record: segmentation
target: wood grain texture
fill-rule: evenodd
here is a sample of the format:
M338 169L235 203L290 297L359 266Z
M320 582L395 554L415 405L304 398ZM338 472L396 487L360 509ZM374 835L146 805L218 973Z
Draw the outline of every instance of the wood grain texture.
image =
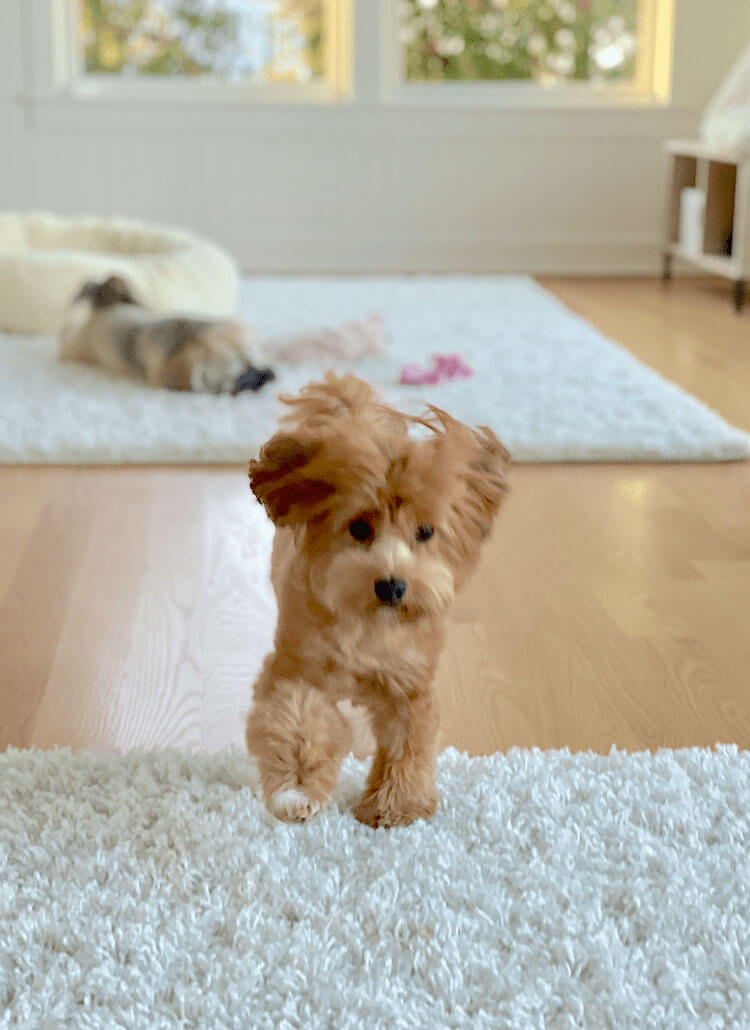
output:
M750 463L719 465L582 465L516 466L512 491L475 580L458 603L438 683L443 711L442 740L476 754L517 746L591 748L707 745L726 740L750 747L750 633ZM243 468L0 468L0 745L94 747L175 746L212 748L241 743L250 687L262 656L253 633L252 574L243 561L251 500ZM737 424L750 428L750 311L740 318L730 310L725 285L703 280L676 281L666 290L651 281L559 280L545 282L561 299L651 365L699 396Z

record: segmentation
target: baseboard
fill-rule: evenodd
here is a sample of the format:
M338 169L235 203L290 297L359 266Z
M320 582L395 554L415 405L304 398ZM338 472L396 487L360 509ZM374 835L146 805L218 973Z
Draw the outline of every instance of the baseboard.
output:
M525 273L539 275L656 275L661 273L662 245L657 236L629 238L539 239L491 241L484 239L459 239L361 240L354 244L347 240L297 240L284 243L277 239L259 247L257 238L251 242L234 241L233 250L242 268L249 274L274 272L303 274L488 273Z

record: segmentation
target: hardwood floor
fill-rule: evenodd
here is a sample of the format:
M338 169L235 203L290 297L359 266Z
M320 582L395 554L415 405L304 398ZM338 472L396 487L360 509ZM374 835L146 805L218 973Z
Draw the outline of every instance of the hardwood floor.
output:
M444 716L443 741L477 754L517 746L591 748L708 745L720 740L750 747L750 462L721 465L516 466L513 489L477 578L459 602L439 681ZM246 604L251 573L239 562L250 500L243 468L116 468L110 469L0 468L0 746L182 746L215 748L240 741L254 663L253 613ZM736 424L750 429L750 312L735 316L723 284L702 280L676 281L667 289L646 280L547 280L544 284L569 305L654 367L709 403Z

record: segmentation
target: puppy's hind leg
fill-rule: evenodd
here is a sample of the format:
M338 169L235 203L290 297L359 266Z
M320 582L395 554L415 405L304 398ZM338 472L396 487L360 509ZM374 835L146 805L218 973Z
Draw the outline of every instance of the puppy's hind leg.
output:
M246 738L248 749L257 759L266 803L270 811L282 821L304 821L318 813L328 800L337 781L342 760L352 747L351 726L333 703L318 690L302 680L281 680L268 685L258 698L247 719Z

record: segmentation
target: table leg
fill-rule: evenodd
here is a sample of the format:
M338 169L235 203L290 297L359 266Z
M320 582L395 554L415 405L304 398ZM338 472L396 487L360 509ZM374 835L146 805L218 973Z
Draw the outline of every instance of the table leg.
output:
M667 282L671 280L672 276L672 254L668 251L664 251L663 262L662 281Z

